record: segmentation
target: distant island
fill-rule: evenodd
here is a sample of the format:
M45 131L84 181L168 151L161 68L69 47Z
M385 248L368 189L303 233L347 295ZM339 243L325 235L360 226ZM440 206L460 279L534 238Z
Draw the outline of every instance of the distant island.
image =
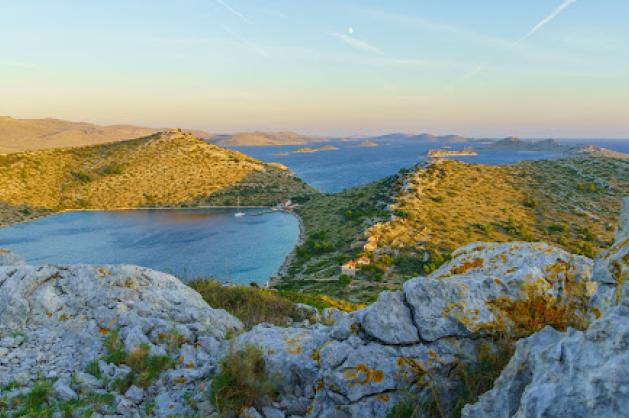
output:
M338 150L338 148L334 146L330 145L327 145L316 148L314 148L308 147L300 148L294 151L291 152L295 153L312 153L328 151L334 151Z
M470 147L466 147L465 149L459 150L432 149L429 150L426 155L431 158L438 158L458 156L477 156L478 154L474 149Z
M481 145L482 149L495 150L528 151L538 151L552 152L569 155L584 155L596 157L604 157L620 159L629 159L629 154L624 153L611 150L607 148L589 144L579 145L565 145L560 143L554 139L547 139L535 141L533 140L525 140L515 137L510 137L491 142Z
M378 147L379 145L375 142L371 140L365 140L361 142L359 146L362 147Z

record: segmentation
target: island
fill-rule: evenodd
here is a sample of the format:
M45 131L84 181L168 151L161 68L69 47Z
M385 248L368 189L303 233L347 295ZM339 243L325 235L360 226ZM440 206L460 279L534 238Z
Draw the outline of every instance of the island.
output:
M466 147L465 149L459 150L432 149L429 150L426 155L431 158L440 158L458 156L477 156L478 154L474 149L470 147Z
M334 151L338 150L338 148L332 145L326 145L318 148L314 148L308 147L300 148L292 152L295 153L312 153L328 151Z
M371 140L365 140L361 142L359 146L362 147L368 147L366 148L373 147L378 147L379 145L375 142Z

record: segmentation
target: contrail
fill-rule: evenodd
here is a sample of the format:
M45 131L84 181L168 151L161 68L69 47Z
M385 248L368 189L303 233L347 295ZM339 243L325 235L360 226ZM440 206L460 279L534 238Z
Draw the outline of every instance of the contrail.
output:
M385 53L381 49L368 43L346 34L337 32L333 32L329 34L338 39L348 45L356 49L375 54L382 55Z
M562 4L549 15L543 19L531 29L528 33L513 44L512 48L516 46L524 41L533 35L546 25L556 18L560 14L571 5L578 0L565 0Z
M539 22L522 37L514 42L508 47L507 51L510 51L529 38L553 20L571 5L578 0L566 0L560 5L554 11ZM469 72L458 78L451 84L450 89L460 82L471 78L484 70L491 65L492 61L486 61L486 62L478 65L471 70Z
M243 20L244 22L249 23L250 21L248 18L229 5L223 0L216 0L216 2L225 8L233 14Z

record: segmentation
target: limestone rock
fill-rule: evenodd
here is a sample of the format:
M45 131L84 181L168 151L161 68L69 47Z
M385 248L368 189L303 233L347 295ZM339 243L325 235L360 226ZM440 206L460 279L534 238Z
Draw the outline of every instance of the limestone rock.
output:
M572 304L573 299L587 299L595 289L590 285L592 261L585 257L570 254L560 249L541 243L473 243L454 252L452 261L447 263L427 277L410 280L404 284L404 292L407 303L412 307L415 322L423 339L430 341L449 336L463 337L475 334L489 335L516 325L508 307L522 301L530 301L540 297L550 304L562 300Z
M167 379L167 373L142 395L136 390L127 391L129 396L120 398L115 405L122 415L132 415L142 408L146 397L154 398L160 393L166 393L169 401L157 402L163 409L155 411L157 415L184 414L192 413L186 399L186 392L206 394L197 388L198 382L206 383L209 372L217 365L225 337L228 333L240 331L243 327L240 321L223 310L213 309L206 304L199 294L170 275L144 268L131 266L48 265L44 266L13 265L0 267L0 345L5 353L0 359L0 387L12 380L27 386L39 376L57 381L54 388L60 399L70 399L77 394L67 383L74 377L76 384L91 392L104 389L112 390L111 383L128 375L131 370L123 364L117 365L102 361L106 351L103 345L104 339L116 331L120 342L128 352L141 345L150 347L150 355L165 355L183 361L175 363L169 371L183 379ZM97 360L96 366L101 378L84 373L87 364Z
M365 309L361 319L361 324L365 332L369 335L387 344L406 344L419 342L418 331L412 321L412 314L409 308L405 303L403 294L400 292L381 292L377 301Z
M600 319L596 321L584 332L572 330L565 334L547 328L518 343L516 352L490 392L481 396L476 404L466 406L463 411L464 417L583 417L625 417L629 408L629 308L621 306L613 308Z

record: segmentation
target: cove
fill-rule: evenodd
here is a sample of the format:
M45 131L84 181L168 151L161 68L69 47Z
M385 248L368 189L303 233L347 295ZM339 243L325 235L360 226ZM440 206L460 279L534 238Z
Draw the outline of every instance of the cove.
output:
M143 209L139 210L67 212L0 229L0 247L8 248L26 259L29 264L59 263L64 264L134 264L173 274L185 281L195 278L212 276L224 281L242 284L254 282L262 285L275 274L285 258L295 246L299 237L299 223L293 215L281 212L271 212L261 209L243 209L247 216L234 218L235 209Z

